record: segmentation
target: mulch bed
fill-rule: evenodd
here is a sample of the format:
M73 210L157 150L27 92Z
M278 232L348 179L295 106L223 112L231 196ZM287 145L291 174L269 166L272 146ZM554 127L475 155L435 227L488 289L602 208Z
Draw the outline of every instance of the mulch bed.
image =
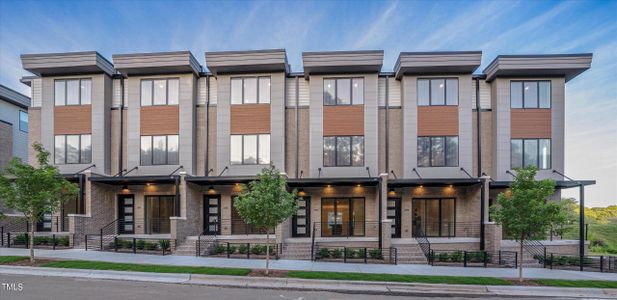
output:
M287 275L288 271L284 270L269 270L269 275L267 276L265 274L265 270L263 269L252 269L250 273L246 276L254 277L270 277L283 278L287 277Z
M537 282L525 279L521 282L517 279L504 279L509 281L513 284L511 285L520 286L543 286Z

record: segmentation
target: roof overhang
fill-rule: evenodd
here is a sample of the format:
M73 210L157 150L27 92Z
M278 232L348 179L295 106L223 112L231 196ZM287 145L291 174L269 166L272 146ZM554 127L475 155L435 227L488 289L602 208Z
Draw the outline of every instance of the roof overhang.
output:
M375 177L351 177L349 178L308 178L304 179L300 178L288 179L287 183L289 187L321 187L330 185L331 186L355 186L359 185L364 186L375 186L379 184L379 178Z
M364 51L334 51L312 52L303 52L302 56L305 78L311 75L332 74L359 73L376 73L380 72L383 64L384 50L366 50Z
M194 177L185 177L185 182L193 183L199 185L232 185L246 183L256 179L256 176L207 176L209 177L201 176Z
M481 65L482 51L448 51L446 52L401 52L395 64L394 71L398 80L405 75L412 75L453 74L471 74Z
M557 76L561 77L565 77L566 82L574 78L591 67L592 57L592 53L584 53L580 54L559 54L537 55L501 55L496 57L486 68L483 72L487 75L486 81L491 81L498 77L553 77Z
M573 188L581 186L595 185L597 181L593 180L578 180L574 181L566 180L568 181L563 180L555 181L555 189L564 189ZM493 181L489 183L490 189L502 189L509 188L513 182L511 181Z
M215 76L223 74L258 73L271 72L269 73L280 72L290 73L290 70L285 49L266 49L264 50L230 51L217 51L205 52L206 65L210 72Z
M474 185L481 184L481 180L478 178L429 178L425 179L388 179L388 187L394 188L409 187L417 187L421 186L426 187L437 187L460 186L470 186Z
M90 182L101 183L111 185L133 185L156 184L175 184L175 176L125 176L121 177L103 176L94 176L89 178Z
M174 52L140 53L122 54L116 54L112 56L116 69L122 73L128 75L174 74L185 73L190 73L199 74L201 71L201 66L190 51L176 51Z
M5 86L0 84L0 99L10 103L24 109L26 109L29 107L31 102L29 97L26 96L20 93Z
M88 51L86 52L48 53L40 54L22 54L21 57L22 64L24 69L38 76L74 75L81 74L85 74L104 73L111 76L115 73L114 65L96 51Z

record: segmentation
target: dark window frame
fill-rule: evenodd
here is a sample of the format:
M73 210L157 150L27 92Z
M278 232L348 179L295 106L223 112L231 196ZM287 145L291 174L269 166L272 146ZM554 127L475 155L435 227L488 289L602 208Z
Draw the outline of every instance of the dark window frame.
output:
M425 237L456 237L457 210L457 202L458 202L456 197L421 197L415 198L415 196L412 200L412 234L416 234L413 232L416 228L413 228L413 224L414 202L418 202L423 201L425 202L424 216L420 216L425 220L420 220L424 222L423 226L427 223L426 212L426 201L433 201L437 200L439 204L439 221L438 219L439 227L439 232L437 236L429 235L426 232L425 228L423 228ZM442 225L443 221L442 210L442 206L443 200L453 200L453 204L454 218L453 222L454 226L452 232L455 234L451 235L442 235Z
M19 110L19 129L21 132L28 133L29 131L28 126L29 128L29 115L27 111ZM26 126L25 130L23 129L22 124L22 118L21 120L22 114L24 114L26 115L26 119L25 124L26 122Z
M552 80L510 80L510 108L513 109L552 109ZM537 101L538 105L537 107L526 107L524 87L526 82L529 83L536 83L537 87L536 92ZM540 82L549 82L549 107L540 107ZM520 89L521 97L521 107L512 107L512 83L521 83L521 91Z
M234 105L255 104L271 104L272 100L272 80L271 76L244 76L240 77L231 77L230 80L230 105ZM256 91L257 103L245 103L245 96L244 79L254 78L257 80L256 87ZM261 102L260 95L260 88L259 79L261 78L268 78L270 81L270 99L268 99L268 102ZM231 83L234 80L241 80L241 88L242 86L241 97L242 103L232 103L231 90L232 92Z
M322 161L324 167L361 167L365 166L365 155L364 157L365 149L365 136L361 135L341 135L337 136L323 136L323 144L325 147L325 138L334 138L334 165L325 165L325 152L322 148ZM350 152L350 164L339 164L338 157L338 137L344 137L349 138ZM353 165L354 158L353 151L353 139L353 138L362 137L362 165Z
M322 197L320 203L320 215L323 215L323 207L325 200L331 200L335 203L334 207L334 211L337 212L338 210L337 199L342 199L347 200L348 208L348 216L349 218L347 226L352 223L351 218L353 214L354 206L354 199L362 199L364 208L364 221L363 234L361 235L349 234L355 227L348 228L348 236L359 237L367 236L366 235L367 211L367 206L366 197ZM321 225L321 236L324 237L323 232L324 234L323 217L320 216L319 221ZM346 235L336 235L333 234L329 235L325 235L325 237L340 237Z
M139 91L140 95L140 107L158 106L162 106L179 105L180 103L180 77L166 77L164 78L149 78L140 80L140 87ZM154 104L154 81L158 81L161 80L165 80L166 97L165 104ZM169 80L178 80L178 103L174 104L169 104ZM152 82L151 87L151 104L147 105L143 105L143 101L142 86L144 81L148 81Z
M459 77L436 77L432 78L430 77L428 78L418 78L416 85L416 94L417 92L416 102L417 106L459 106L460 99L459 98L460 94L459 92L460 86ZM432 85L432 80L444 80L444 104L433 104ZM419 97L418 88L420 80L428 80L429 84L428 90L429 92L429 104L419 104ZM448 104L447 97L448 96L447 89L447 81L452 79L456 80L458 89L457 90L457 100L456 104Z
M342 106L361 105L365 105L365 77L326 77L328 78L323 78L322 83L322 95L323 99L322 100L323 106ZM349 78L350 82L350 103L348 104L339 103L337 99L338 93L338 80L344 80ZM355 79L361 79L363 83L362 87L362 91L363 99L361 104L354 104L353 81ZM326 102L325 95L324 91L325 91L325 80L334 80L334 98L335 104L327 104Z
M90 77L85 77L83 78L73 78L55 79L54 82L54 106L74 106L87 105L91 105L92 101L92 78ZM79 89L78 90L78 104L69 104L67 103L68 93L68 86L67 82L70 81L74 81L77 80ZM81 92L81 82L82 80L86 80L90 81L91 84L90 89L90 103L88 104L84 104L82 103ZM55 101L56 97L56 82L63 82L64 88L64 100L62 105L58 105Z
M54 135L54 165L68 165L87 164L92 163L92 133L87 133L85 134L68 134ZM78 162L72 163L67 162L68 153L67 140L67 136L79 136L78 149ZM64 161L61 163L56 163L56 153L55 146L56 137L60 136L64 137ZM90 161L82 161L82 136L90 134L90 142L91 140L90 149L91 152L90 157Z
M231 140L233 136L241 136L241 143L240 147L241 151L241 157L242 163L232 163L230 154L230 165L235 165L239 166L246 165L261 165L263 166L270 165L272 160L271 151L271 140L270 142L269 153L270 151L270 162L266 163L259 163L261 155L260 154L260 145L261 141L260 136L263 135L269 135L271 139L271 134L259 133L255 134L230 134L230 149L231 147ZM256 136L256 154L257 154L255 163L246 163L244 159L244 136Z
M140 138L140 166L156 166L173 165L169 163L169 136L178 136L178 164L173 164L174 165L179 165L180 144L179 135L175 135L171 134L173 135L141 135ZM161 164L154 164L154 149L153 138L156 137L161 137L164 136L165 138L166 143L165 152L165 163ZM150 164L142 164L143 161L142 156L141 138L143 138L144 137L150 137L150 148L151 153Z
M451 168L460 166L460 141L459 136L455 135L451 135L447 136L418 136L416 140L423 138L428 138L429 142L429 166L420 166L419 163L420 159L418 159L419 154L417 150L417 143L416 145L417 159L416 161L417 167L436 168L440 168L447 167ZM432 160L432 138L444 138L444 165L433 165ZM457 164L452 166L448 166L448 141L449 136L450 138L457 137Z
M533 140L537 141L536 152L537 150L536 161L536 166L538 170L550 170L552 167L552 163L553 155L552 151L553 147L552 138L512 138L510 145L510 168L512 169L517 168L512 165L512 141L517 140L521 141L521 167L525 167L525 140ZM540 149L540 140L549 140L549 154L550 158L548 161L548 168L540 168L540 156L541 158Z

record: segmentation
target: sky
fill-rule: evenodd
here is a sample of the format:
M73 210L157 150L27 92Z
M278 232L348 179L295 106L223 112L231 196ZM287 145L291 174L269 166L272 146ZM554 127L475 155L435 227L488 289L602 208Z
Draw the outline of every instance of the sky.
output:
M111 61L111 54L188 50L204 65L204 51L285 48L293 71L302 71L301 52L308 51L381 49L385 51L383 71L391 71L399 53L403 51L430 51L483 50L482 66L475 72L481 72L498 54L593 53L592 68L566 84L565 174L576 179L596 179L598 184L586 188L586 206L617 205L617 1L363 1L98 1L22 1L2 0L0 4L0 83L28 95L30 89L19 82L19 78L30 74L21 67L19 54L97 50ZM578 189L563 191L562 196L578 197Z

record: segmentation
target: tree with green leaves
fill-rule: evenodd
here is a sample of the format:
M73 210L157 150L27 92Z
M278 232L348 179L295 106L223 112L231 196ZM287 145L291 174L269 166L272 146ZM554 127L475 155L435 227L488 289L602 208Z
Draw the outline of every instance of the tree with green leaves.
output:
M78 196L79 187L76 184L68 182L59 172L57 168L49 164L49 159L50 153L44 149L41 144L35 143L33 147L37 153L38 166L32 166L22 161L18 158L13 158L5 168L0 175L0 197L4 202L4 206L10 209L14 209L24 214L30 226L29 243L30 247L30 261L34 263L34 232L37 222L41 221L45 214L51 214L58 211L63 203Z
M497 224L501 225L504 235L515 237L519 244L520 255L519 272L519 280L523 281L523 264L522 262L524 242L527 240L538 240L545 239L547 234L550 230L563 224L567 219L567 214L564 205L553 201L547 201L547 198L554 194L555 190L555 183L553 179L536 180L536 167L528 167L515 169L516 175L515 179L512 183L509 191L503 192L498 195L497 203L490 208L491 215Z
M269 232L290 217L297 212L297 205L296 203L297 193L296 189L290 192L287 189L286 178L277 170L273 168L264 168L254 181L252 181L247 185L242 185L241 192L234 202L234 206L241 217L246 223L259 229L266 232L266 267L265 274L269 275L270 238Z

